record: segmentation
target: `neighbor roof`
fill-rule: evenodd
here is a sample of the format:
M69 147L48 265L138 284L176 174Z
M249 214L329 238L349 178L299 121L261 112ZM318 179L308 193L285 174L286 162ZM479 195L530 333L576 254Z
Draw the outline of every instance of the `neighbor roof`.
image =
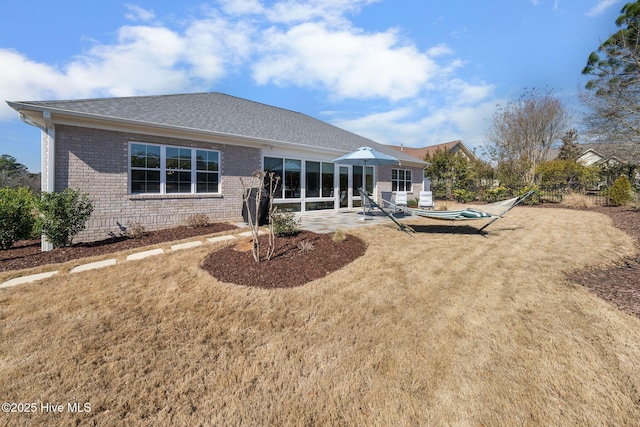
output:
M258 139L273 143L292 144L348 152L367 145L396 157L401 161L416 163L416 159L406 154L398 153L383 145L304 114L220 93L202 93L72 100L8 102L11 107L18 111L50 111L52 115L56 114L85 117L101 120L175 128L175 129Z
M628 143L608 143L586 144L580 144L579 146L582 150L582 155L591 150L605 159L614 158L622 162L636 165L640 164L640 145L630 142Z
M578 144L579 152L579 157L590 151L592 151L602 157L606 161L607 159L614 158L622 162L636 165L640 165L640 145L632 142L625 143L602 143ZM556 159L559 153L559 149L555 148L549 150L546 160L551 160Z
M457 140L425 147L411 147L388 145L395 150L409 155L418 159L423 160L427 154L434 154L438 150L444 150L449 151L458 146L468 157L476 157L466 146L461 140Z

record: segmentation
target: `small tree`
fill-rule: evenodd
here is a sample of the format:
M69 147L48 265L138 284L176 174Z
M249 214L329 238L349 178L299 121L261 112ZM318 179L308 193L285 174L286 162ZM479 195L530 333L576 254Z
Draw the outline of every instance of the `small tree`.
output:
M444 149L439 149L432 153L428 153L423 159L431 164L425 170L425 175L430 178L432 187L435 193L437 198L452 198L455 190L463 187L467 178L467 174L468 162L462 157Z
M610 188L608 192L609 199L609 203L613 206L622 206L632 200L632 188L630 183L628 179L625 175L621 175L613 184Z
M33 209L33 197L31 191L27 188L2 188L0 191L0 249L7 249L13 246L16 241L30 238L32 236L35 220Z
M571 129L565 133L565 134L562 138L562 143L559 149L558 155L558 159L563 160L571 160L576 161L578 157L581 153L581 150L578 144L578 135L576 129Z
M488 147L489 153L496 164L498 177L501 181L513 188L534 184L536 170L539 164L544 161L551 146L565 134L570 120L569 114L562 102L549 91L543 92L533 88L524 92L517 101L509 101L505 107L500 107L495 114L487 135L488 139L493 145Z
M244 189L243 201L248 213L248 221L252 236L252 252L255 262L261 262L261 253L259 237L260 220L259 215L263 194L266 189L269 198L268 213L269 222L268 235L268 245L265 257L266 260L270 260L275 250L275 237L273 223L273 218L274 212L273 201L280 177L271 172L261 171L255 171L252 176L248 186L245 183L242 177L239 178ZM255 222L251 215L251 205L253 201L256 215ZM257 189L255 198L252 202L251 189Z
M40 215L38 222L38 228L50 243L55 247L63 247L71 244L74 237L86 228L86 223L90 217L93 211L93 204L86 194L82 194L77 190L67 188L59 193L43 193L36 201L37 208Z
M28 171L26 166L16 161L16 158L7 154L2 154L0 157L0 187L13 187L11 188L28 187L35 194L40 192L40 174L33 174Z
M431 164L425 170L425 176L429 177L431 181L434 193L437 198L446 198L450 199L454 197L456 190L465 190L468 192L475 192L480 188L491 183L493 171L489 165L478 159L469 159L458 153L453 153L444 149L439 149L432 153L428 153L423 159Z

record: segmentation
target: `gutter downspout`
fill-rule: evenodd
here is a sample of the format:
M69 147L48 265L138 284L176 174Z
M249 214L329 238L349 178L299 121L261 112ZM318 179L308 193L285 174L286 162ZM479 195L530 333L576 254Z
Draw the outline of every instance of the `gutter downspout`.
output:
M41 181L42 182L41 191L51 192L55 192L55 128L49 111L43 111L43 119L45 123L45 128L42 132L41 150L42 166L42 171L46 171L46 179L44 173L42 174ZM47 241L44 235L41 238L41 251L49 251L53 250L53 244Z
M55 128L49 111L43 111L43 118L45 125L43 126L35 122L23 113L19 113L22 121L41 130L41 191L48 192L55 192ZM41 251L49 251L53 249L53 245L47 241L43 235L41 238Z

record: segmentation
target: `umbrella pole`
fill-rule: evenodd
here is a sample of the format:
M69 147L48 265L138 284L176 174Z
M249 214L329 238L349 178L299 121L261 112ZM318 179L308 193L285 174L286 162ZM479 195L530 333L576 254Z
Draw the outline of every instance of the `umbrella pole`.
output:
M367 160L363 161L362 180L362 186L360 190L364 193L366 192L365 186L366 178L366 161ZM366 215L366 210L364 197L361 196L361 201L363 213L362 220L365 221L368 219L373 219L371 218L367 218Z

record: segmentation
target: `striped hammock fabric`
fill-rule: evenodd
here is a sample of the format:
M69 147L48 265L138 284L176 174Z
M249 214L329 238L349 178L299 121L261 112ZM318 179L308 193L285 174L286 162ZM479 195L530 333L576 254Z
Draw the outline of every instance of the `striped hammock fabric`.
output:
M407 208L403 208L412 214L428 218L447 220L471 220L489 218L497 218L501 217L508 211L520 202L530 195L530 192L524 197L520 198L518 197L490 204L484 205L480 208L468 208L457 210L438 211Z
M444 211L430 211L418 209L408 209L412 215L413 214L434 219L453 220L459 220L480 219L493 217L489 213L469 208L468 209Z

